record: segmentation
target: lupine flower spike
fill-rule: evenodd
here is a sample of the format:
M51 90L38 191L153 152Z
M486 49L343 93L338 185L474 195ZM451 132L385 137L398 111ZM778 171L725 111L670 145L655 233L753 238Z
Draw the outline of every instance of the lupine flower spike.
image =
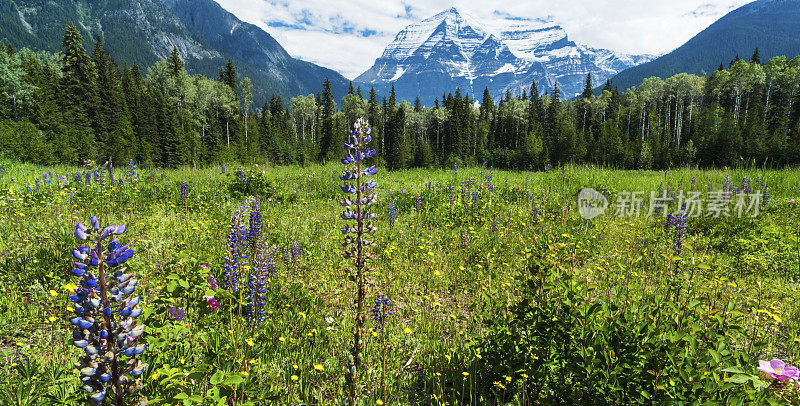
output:
M372 222L376 217L371 207L377 202L377 196L374 190L377 184L371 177L377 174L378 170L373 166L365 167L363 161L375 155L375 151L366 146L371 140L371 130L366 119L360 118L354 123L354 128L349 134L348 140L344 145L348 153L341 161L345 168L339 179L345 182L341 187L342 191L349 195L340 203L346 209L341 215L342 220L355 222L346 224L342 231L345 236L343 241L344 257L355 261L355 278L357 289L355 301L356 309L353 343L350 354L350 364L345 374L350 405L355 405L358 394L358 376L363 358L362 349L362 337L365 320L364 309L365 287L365 272L369 271L364 262L372 258L369 252L365 251L365 247L372 246L374 242L367 239L375 233L377 229Z
M394 224L396 220L396 207L393 197L392 199L390 195L390 198L387 210L388 213L389 223L390 228L393 228Z
M386 366L386 333L384 328L387 318L393 315L393 312L391 311L392 303L389 299L382 295L380 295L375 300L372 311L373 315L373 319L377 324L376 328L381 334L381 358L382 362L381 385L381 393L383 398L386 399L385 388Z
M126 232L126 224L101 227L97 218L92 216L88 227L78 222L74 234L76 238L87 243L76 247L72 252L75 262L71 273L78 278L77 287L69 298L73 304L75 316L71 318L73 344L85 352L74 366L79 370L83 390L88 393L90 404L100 405L107 397L114 405L121 406L131 403L124 398L142 386L140 378L147 366L136 358L145 351L145 345L136 343L144 331L144 325L137 324L137 319L143 312L137 306L140 300L134 293L137 282L123 265L135 254L128 244L123 244L115 237Z

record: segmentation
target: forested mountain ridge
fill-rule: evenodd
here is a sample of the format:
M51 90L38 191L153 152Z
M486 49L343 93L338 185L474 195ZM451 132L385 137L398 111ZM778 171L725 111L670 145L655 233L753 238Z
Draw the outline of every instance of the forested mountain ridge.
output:
M248 66L267 74L288 88L288 92L280 92L281 96L288 97L316 93L321 90L320 85L327 77L331 80L333 94L339 97L344 96L349 82L336 71L304 61L292 58L274 38L257 26L242 21L212 0L162 0L164 4L214 47L243 62Z
M177 48L190 72L216 78L220 69L230 58L242 75L250 77L254 85L255 97L259 103L274 93L287 97L318 92L321 81L330 76L334 92L340 96L345 93L347 80L334 71L292 58L269 34L250 24L242 22L211 0L196 1L158 0L104 0L94 1L72 0L0 0L0 40L4 39L19 48L26 47L35 50L59 51L64 27L72 21L85 39L93 41L99 35L102 39L106 49L120 64L132 65L135 61L142 69L151 66L157 61L168 57L173 48ZM193 25L190 18L197 15L213 18L212 22L228 32L227 36L210 36L208 30Z
M800 54L800 38L797 34L800 30L800 0L758 0L732 11L718 20L677 49L650 62L630 68L621 72L612 79L615 86L622 90L638 85L646 78L654 76L666 78L682 72L697 74L714 72L721 63L727 68L737 55L744 59L749 58L755 48L759 49L760 58L765 61L776 56L784 56L791 58Z
M343 99L335 98L329 79L320 84L323 90L315 95L293 97L285 102L278 94L262 104L253 104L253 83L238 73L233 63L226 63L216 79L189 74L176 47L167 59L156 62L146 73L136 65L121 67L97 40L88 54L78 29L70 24L64 32L60 54L15 49L12 44L4 44L0 57L0 155L37 163L78 163L86 159L143 162L169 167L233 161L296 164L331 161L342 155L347 130L358 117L369 118L379 163L391 169L485 163L499 168L540 169L568 162L586 162L621 168L669 168L677 165L730 166L745 162L771 166L800 164L800 58L775 57L766 62L741 60L706 77L682 73L664 80L650 77L634 89L621 93L608 80L600 96L594 95L589 76L580 99L564 100L557 85L541 97L537 83L521 95L507 94L496 100L486 88L479 102L457 88L425 108L417 97L413 104L400 99L392 87L387 95L351 85Z

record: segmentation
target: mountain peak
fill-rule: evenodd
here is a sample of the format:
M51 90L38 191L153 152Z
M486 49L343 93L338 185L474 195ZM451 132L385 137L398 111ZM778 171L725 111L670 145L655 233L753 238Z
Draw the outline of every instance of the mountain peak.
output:
M446 14L453 14L457 15L460 14L458 9L456 8L458 7L451 7L448 9L444 10L437 15Z
M456 89L473 94L488 87L493 96L501 96L508 90L517 95L528 89L534 81L544 88L551 86L557 81L565 95L579 94L583 88L587 72L600 83L623 69L650 60L645 57L621 55L608 50L600 50L578 45L569 40L565 31L550 19L521 19L505 20L505 26L487 28L478 17L452 7L413 24L400 31L371 68L355 79L379 87L394 84L400 98L412 99L418 95L425 103L430 103L438 96Z

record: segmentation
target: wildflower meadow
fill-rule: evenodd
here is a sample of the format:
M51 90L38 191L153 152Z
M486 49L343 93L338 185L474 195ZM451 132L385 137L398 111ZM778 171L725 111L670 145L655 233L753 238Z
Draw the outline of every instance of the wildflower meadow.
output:
M227 164L166 170L144 163L86 162L85 167L41 166L0 159L0 405L425 405L679 405L700 404L765 405L800 404L800 172L746 166L716 170L618 171L589 166L559 165L540 172L499 171L486 165L392 171L375 166L369 123L359 119L346 139L346 155L324 165L278 166ZM591 188L591 202L579 200Z

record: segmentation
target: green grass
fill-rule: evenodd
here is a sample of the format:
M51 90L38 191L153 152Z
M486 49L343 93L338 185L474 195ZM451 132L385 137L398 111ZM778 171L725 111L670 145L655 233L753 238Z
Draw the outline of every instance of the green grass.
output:
M732 302L747 334L736 342L736 351L765 359L776 357L797 363L800 340L799 206L788 201L800 198L800 171L748 168L729 170L616 171L582 166L537 173L493 171L494 193L481 192L478 205L461 201L461 183L473 178L472 191L481 189L489 172L480 168L378 173L379 204L374 267L368 274L366 309L380 293L394 300L394 313L382 332L368 331L362 380L365 404L442 404L541 404L525 395L524 371L508 377L507 390L498 390L484 359L493 332L486 321L503 315L526 295L532 260L588 285L587 300L614 299L630 305L668 293L677 269L686 270L683 304L703 295L712 303ZM137 293L143 297L147 368L141 392L153 404L339 404L345 392L343 371L352 337L354 283L349 280L351 263L341 257L340 182L332 176L339 166L253 168L275 189L262 195L263 243L285 249L295 240L303 245L302 260L287 266L279 257L277 277L270 283L266 319L258 329L249 330L229 305L210 312L203 295L210 294L205 278L209 272L220 280L230 219L245 197L236 191L236 167L203 169L183 168L151 176L148 170L140 170L138 188L128 184L112 190L74 185L62 189L53 184L28 192L26 186L47 172L74 173L77 168L61 167L42 168L4 161L5 174L0 180L0 375L0 404L79 404L83 396L72 364L80 352L70 344L66 285L76 282L69 274L74 225L96 213L104 224L127 223L125 239L137 252L127 266L141 281ZM673 256L671 234L664 233L664 218L619 219L608 213L588 222L577 215L575 196L584 186L606 191L612 199L622 191L654 191L669 184L687 191L695 178L697 190L720 189L728 176L738 186L745 175L753 179L753 189L761 189L758 177L770 188L771 201L757 218L689 219L685 248L679 259ZM381 391L381 333L387 340L385 397ZM385 209L391 194L399 210L395 226L390 229ZM173 322L166 308L174 306L187 310L184 322ZM180 181L187 181L192 189L185 205L180 198ZM761 389L754 399L779 399L777 394ZM538 223L534 221L528 190L537 201ZM449 204L449 187L455 187L455 206ZM419 214L414 205L418 193L423 198ZM462 231L469 233L469 244L462 244ZM745 372L755 374L755 364Z

